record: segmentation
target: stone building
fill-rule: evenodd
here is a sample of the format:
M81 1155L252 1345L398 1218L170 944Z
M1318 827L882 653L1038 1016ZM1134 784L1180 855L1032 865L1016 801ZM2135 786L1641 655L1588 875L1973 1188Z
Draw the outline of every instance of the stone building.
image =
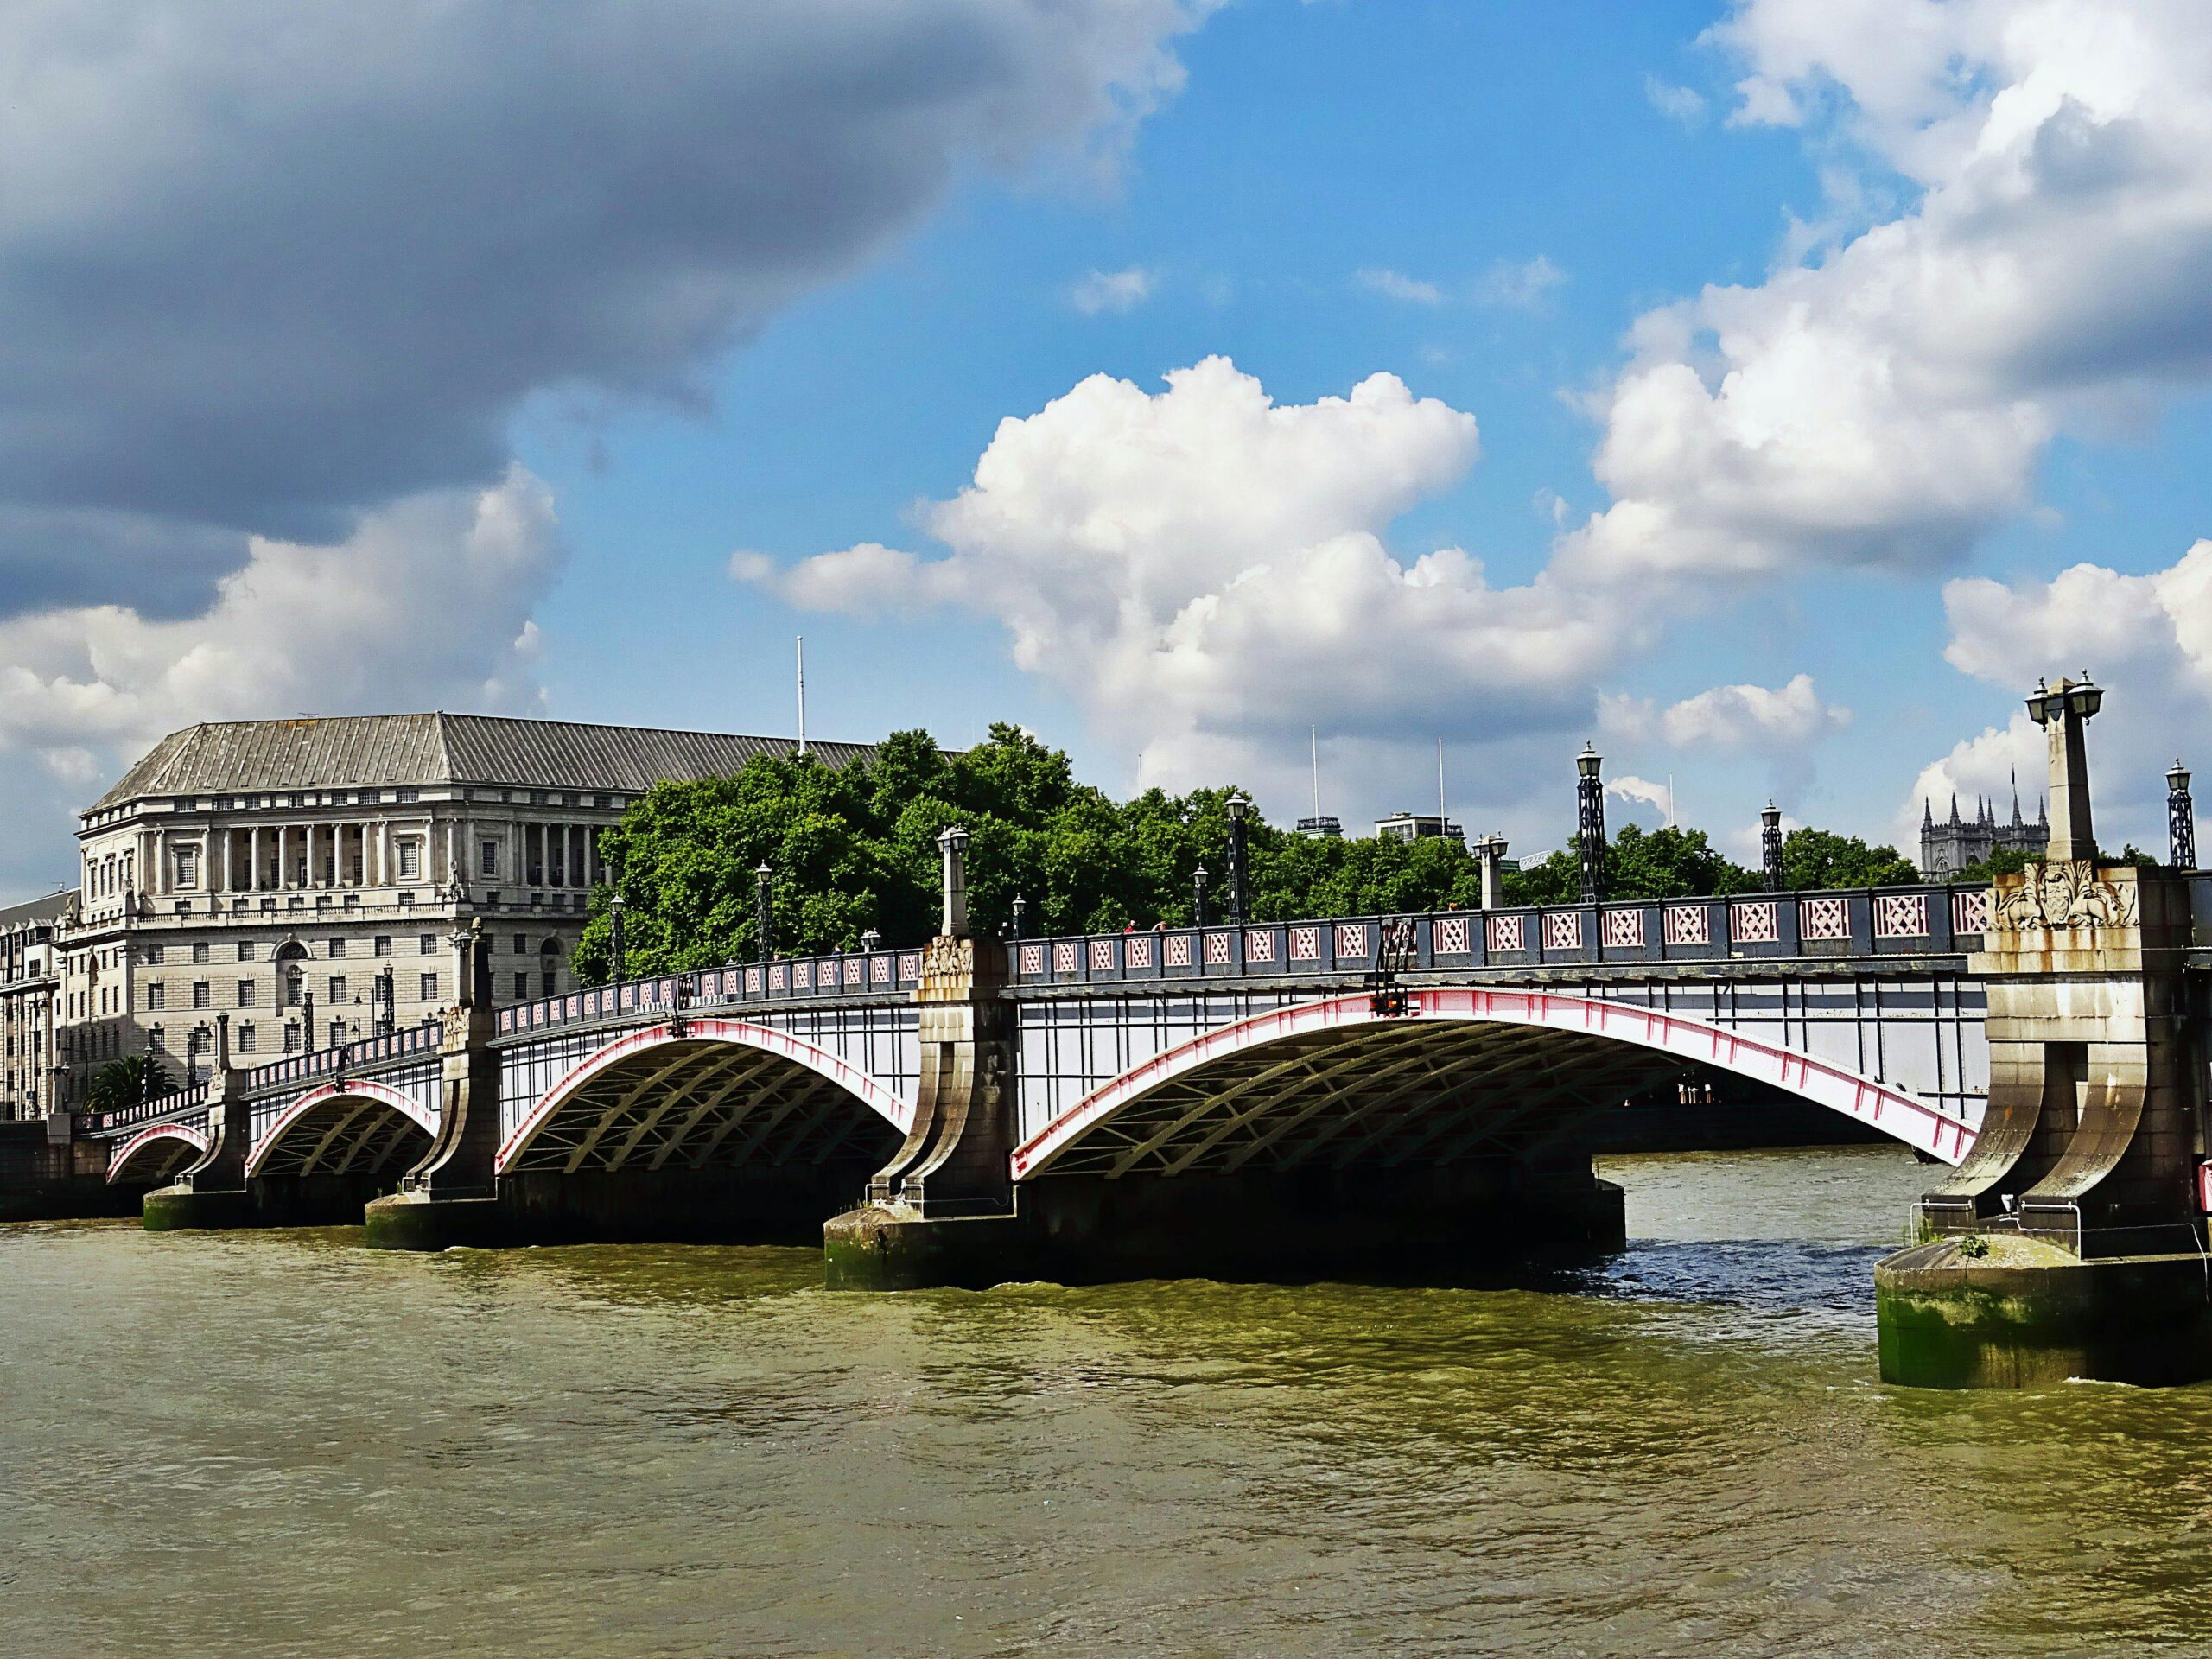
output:
M2000 850L2015 851L2030 857L2041 857L2050 836L2044 806L2039 804L2037 817L2032 823L2024 819L2015 783L2010 823L1999 824L1987 801L1978 799L1973 817L1962 819L1955 794L1948 821L1939 823L1933 817L1931 802L1924 801L1919 866L1924 879L1941 881Z
M229 1014L234 1055L244 1064L421 1021L452 1002L453 935L480 917L492 946L495 989L502 1001L553 994L574 984L569 957L582 930L591 887L603 877L598 836L656 781L732 774L757 754L789 753L791 740L441 714L200 724L168 736L80 817L81 893L58 926L57 1033L61 1105L79 1104L99 1065L151 1047L177 1075L194 1052L205 1063L217 1014ZM810 745L830 766L869 753L860 745Z
M33 1118L43 1116L53 1096L58 1047L56 1014L60 979L57 935L76 897L67 890L0 910L0 1118Z

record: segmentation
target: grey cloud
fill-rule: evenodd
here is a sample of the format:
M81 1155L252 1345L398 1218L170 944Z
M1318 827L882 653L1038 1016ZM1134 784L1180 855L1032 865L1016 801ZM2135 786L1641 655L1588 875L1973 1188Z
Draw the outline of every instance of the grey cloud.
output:
M0 35L0 610L105 598L180 607L245 556L239 531L323 543L342 537L359 512L407 493L496 480L513 410L535 393L690 400L701 366L806 288L850 269L926 210L964 164L1014 165L1051 146L1095 143L1177 83L1165 44L1215 0L575 0L555 8L474 0L296 3L274 15L263 0L18 0ZM12 531L43 521L52 541Z

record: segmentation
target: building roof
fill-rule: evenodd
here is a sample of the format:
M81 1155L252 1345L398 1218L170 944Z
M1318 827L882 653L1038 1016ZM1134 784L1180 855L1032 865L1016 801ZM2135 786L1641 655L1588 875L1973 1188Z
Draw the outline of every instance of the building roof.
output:
M740 735L442 713L307 718L199 724L168 734L89 809L96 812L144 798L313 787L335 788L458 783L640 792L659 781L729 775L756 756L793 753L795 739ZM829 766L840 766L873 753L870 745L810 741L808 748Z
M74 889L62 889L40 898L0 908L0 931L28 923L59 919L75 894Z

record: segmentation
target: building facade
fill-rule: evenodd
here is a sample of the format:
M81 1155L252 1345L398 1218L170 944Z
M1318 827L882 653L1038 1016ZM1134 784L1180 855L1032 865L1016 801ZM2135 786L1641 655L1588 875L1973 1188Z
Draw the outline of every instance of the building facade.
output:
M203 1077L217 1015L228 1015L233 1055L243 1065L420 1022L452 1003L453 938L480 918L492 948L494 990L502 1001L554 994L575 984L569 958L582 929L592 887L605 878L599 836L657 781L729 775L757 755L791 752L791 740L441 714L202 724L169 735L80 817L81 893L54 925L55 1105L79 1106L100 1065L149 1051L176 1077L194 1062ZM810 749L831 766L869 753L861 745L813 744Z
M55 1097L58 1055L57 1011L60 975L57 937L77 897L67 890L0 911L0 1117L29 1118L42 1117Z
M2041 857L2050 838L2044 807L2039 804L2037 817L2033 822L2024 821L2015 786L2010 823L1999 824L1986 800L1978 800L1974 816L1962 819L1956 797L1953 797L1948 820L1940 823L1933 818L1932 802L1924 801L1920 840L1920 868L1925 880L1943 880L2000 850L2018 852L2027 857Z

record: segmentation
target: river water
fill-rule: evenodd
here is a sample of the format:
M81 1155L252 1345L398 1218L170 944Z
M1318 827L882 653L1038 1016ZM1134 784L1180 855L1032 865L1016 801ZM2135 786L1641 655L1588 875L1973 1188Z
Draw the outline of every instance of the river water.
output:
M22 1656L260 1655L2002 1655L2212 1654L2212 1388L2160 1392L2083 1384L2022 1395L1902 1392L1877 1382L1870 1274L1927 1173L1890 1148L1612 1159L1637 1243L1610 1266L1557 1283L1484 1292L1179 1283L877 1296L825 1293L810 1251L625 1246L393 1256L361 1249L356 1231L153 1236L115 1224L0 1227L0 1652Z

